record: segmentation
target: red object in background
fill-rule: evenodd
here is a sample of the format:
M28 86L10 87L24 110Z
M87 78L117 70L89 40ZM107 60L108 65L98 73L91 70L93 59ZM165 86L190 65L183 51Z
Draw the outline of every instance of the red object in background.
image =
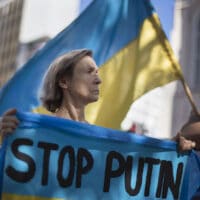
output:
M129 132L136 132L136 124L133 124L129 130Z

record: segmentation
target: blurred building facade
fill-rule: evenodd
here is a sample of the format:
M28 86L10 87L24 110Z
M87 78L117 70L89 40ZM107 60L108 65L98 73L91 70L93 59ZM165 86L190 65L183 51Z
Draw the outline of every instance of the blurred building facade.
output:
M79 0L69 1L63 0L59 0L59 4L57 0L26 0L24 3L23 13L21 26L20 37L20 41L18 54L16 64L18 69L24 64L41 48L46 44L46 42L52 38L60 32L69 24L76 18L79 13Z
M200 0L176 0L175 4L174 15L174 26L172 34L172 45L182 67L183 72L186 80L189 85L195 100L198 109L200 109ZM176 87L176 91L174 96L172 114L172 133L176 133L186 121L187 121L191 111L191 106L187 98L183 89L182 85L178 82Z
M21 18L22 16L23 0L0 0L0 53L0 87L11 77L14 72L16 68L15 62L16 62L17 53L19 41L20 28Z
M0 87L2 87L5 82L14 74L16 70L20 67L31 57L35 54L37 50L41 48L47 41L65 28L79 13L79 0L69 1L63 0L59 0L59 4L56 0L42 0L44 1L36 0L0 0L0 43L1 41L0 50Z
M16 60L16 69L20 68L21 67L32 57L36 54L38 50L42 48L48 41L50 38L48 36L45 36L38 38L29 42L19 42L19 45Z
M80 0L75 0L71 1L67 0L58 0L60 1L54 0L25 0L24 2L23 15L21 26L20 37L20 41L24 43L33 41L45 36L47 36L51 38L53 37L60 32L67 26L78 16L79 12L79 8Z

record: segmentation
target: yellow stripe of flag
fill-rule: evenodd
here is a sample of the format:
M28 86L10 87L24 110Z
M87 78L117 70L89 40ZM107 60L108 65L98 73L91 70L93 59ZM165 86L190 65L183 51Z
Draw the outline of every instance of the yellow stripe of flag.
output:
M23 195L19 195L11 194L3 193L2 196L2 200L64 200L63 198L48 198L33 196ZM69 200L70 199L65 199L65 200Z
M100 68L100 75L103 82L101 86L101 96L98 102L92 104L87 107L87 120L92 123L98 125L116 129L120 128L120 124L124 118L132 102L148 91L152 89L182 77L182 73L179 65L174 55L169 43L164 34L161 28L157 14L154 14L143 22L139 36L118 52L102 66Z

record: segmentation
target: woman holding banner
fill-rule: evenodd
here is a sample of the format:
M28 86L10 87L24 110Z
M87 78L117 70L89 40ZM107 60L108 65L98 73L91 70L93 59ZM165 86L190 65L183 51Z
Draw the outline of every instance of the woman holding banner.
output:
M98 75L98 68L95 62L92 57L92 52L89 50L84 49L80 50L75 50L61 56L56 59L50 66L45 76L42 90L40 98L43 105L52 115L81 122L87 123L85 119L85 106L90 103L94 102L98 100L99 92L99 85L101 81ZM0 121L0 134L3 138L7 135L13 132L18 126L19 122L16 116L16 109L10 109L4 113ZM179 151L190 150L195 147L195 142L185 138L179 134L172 139L179 143Z
M40 98L43 105L50 113L55 116L69 119L81 122L86 122L84 113L85 111L85 106L90 103L94 102L98 100L99 92L99 85L101 81L98 75L98 68L95 62L92 57L92 52L89 50L84 49L72 51L57 58L50 66L47 72L44 80ZM0 133L3 137L10 133L12 133L18 125L19 122L15 115L17 110L11 109L3 114L0 124Z

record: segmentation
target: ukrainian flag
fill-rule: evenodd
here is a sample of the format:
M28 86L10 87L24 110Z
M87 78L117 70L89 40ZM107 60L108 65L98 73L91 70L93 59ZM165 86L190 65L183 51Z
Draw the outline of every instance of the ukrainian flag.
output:
M10 107L14 107L21 111L31 111L36 110L40 105L38 98L38 94L44 73L52 61L58 56L71 50L83 48L91 49L94 53L94 58L100 68L100 75L103 82L101 86L100 100L87 108L87 118L89 122L99 125L112 128L119 128L121 122L125 116L131 103L147 91L182 77L181 71L168 42L163 32L158 18L149 0L94 0L91 4L74 22L54 38L26 64L14 76L5 86L0 95L0 114Z

